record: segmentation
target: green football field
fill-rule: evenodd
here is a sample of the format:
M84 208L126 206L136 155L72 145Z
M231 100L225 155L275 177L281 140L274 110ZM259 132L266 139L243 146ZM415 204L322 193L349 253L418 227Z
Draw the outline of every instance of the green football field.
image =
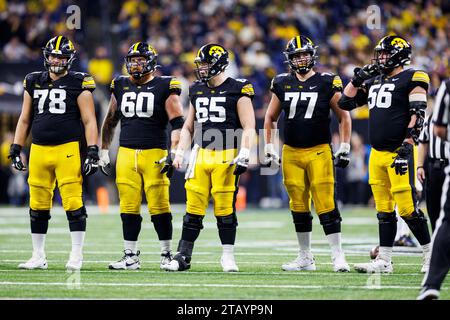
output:
M159 270L159 244L149 216L145 214L140 239L142 269L137 271L110 271L107 267L110 262L119 259L122 254L122 233L118 207L110 207L109 214L100 214L97 207L88 207L89 218L84 253L84 267L80 273L67 273L64 267L70 251L70 237L64 211L59 207L53 208L46 248L49 270L18 270L17 265L31 257L31 247L28 212L27 208L0 207L0 298L93 299L384 299L416 299L423 276L420 272L422 258L418 248L394 248L394 275L368 275L352 272L344 274L333 273L327 242L317 218L314 218L313 237L313 252L316 258L317 272L283 272L280 264L296 258L297 242L289 210L247 210L239 213L239 223L236 250L236 258L240 273L222 273L220 263L221 249L215 219L210 210L205 219L204 228L195 246L191 269L185 272L171 273ZM343 242L349 264L369 261L368 252L377 242L377 222L374 209L343 209ZM174 248L180 237L184 206L174 206ZM441 292L441 299L450 299L450 278L446 279Z

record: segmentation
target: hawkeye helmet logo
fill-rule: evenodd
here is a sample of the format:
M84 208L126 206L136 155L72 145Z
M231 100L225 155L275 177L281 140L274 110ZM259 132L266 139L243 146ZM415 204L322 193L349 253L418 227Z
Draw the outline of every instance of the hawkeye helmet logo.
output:
M401 38L397 38L399 37L395 38L391 41L391 45L402 48L406 48L410 46L409 45L407 41Z
M209 55L213 56L216 55L220 56L225 53L224 47L223 49L221 46L212 46L209 51Z

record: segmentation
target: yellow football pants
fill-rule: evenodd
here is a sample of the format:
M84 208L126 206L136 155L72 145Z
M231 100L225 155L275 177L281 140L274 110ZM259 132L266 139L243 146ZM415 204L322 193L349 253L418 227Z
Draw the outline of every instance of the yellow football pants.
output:
M29 167L29 176L28 181L30 189L30 208L34 210L50 210L52 206L53 192L57 181L62 200L62 204L65 211L72 211L77 210L83 206L82 195L82 187L81 162L79 146L79 142L70 142L64 144L53 146L31 144Z
M318 215L335 210L335 201L334 197L335 187L334 170L332 158L332 153L330 145L324 144L308 148L297 148L284 144L282 152L282 165L283 181L290 199L290 209L294 212L311 212L311 195L314 202L315 209Z
M412 156L408 166L408 172L404 175L397 175L394 168L390 167L398 153L386 151L378 151L372 147L369 161L369 183L371 186L374 197L377 212L393 212L396 203L399 215L403 217L410 216L415 210L415 190L414 186L415 178L415 162Z
M156 163L162 158L167 156L167 150L159 149L150 149L142 150L120 147L118 153L116 165L116 182L119 193L121 213L139 214L140 212L142 197L142 187L143 185L148 205L148 210L150 214L158 214L170 212L169 193L169 188L170 182L166 175L159 173L165 163L160 164Z
M217 150L199 149L197 157L194 172L194 177L187 179L185 185L187 200L187 206L186 211L191 214L201 215L205 215L211 195L214 201L214 212L215 216L226 216L235 212L235 201L238 189L238 181L239 177L233 174L236 165L230 166L230 163L238 153L236 149Z

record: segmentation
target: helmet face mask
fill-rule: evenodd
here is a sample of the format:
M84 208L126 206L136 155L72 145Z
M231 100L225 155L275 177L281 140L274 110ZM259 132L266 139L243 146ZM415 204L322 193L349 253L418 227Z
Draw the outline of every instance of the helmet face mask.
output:
M374 53L374 64L376 64L381 72L385 74L389 74L394 68L401 66L407 65L410 63L411 55L411 46L408 41L401 37L397 36L386 36L380 40L375 48Z
M139 80L144 76L149 73L154 72L157 66L157 54L154 48L148 44L144 42L137 42L131 46L125 59L127 71L134 79Z
M65 55L60 55L48 54L46 58L47 63L49 66L49 71L56 74L61 74L65 72L68 69L70 57L64 56Z
M58 36L49 40L46 45L43 49L44 61L44 65L49 72L56 74L62 74L70 69L71 65L75 58L75 54L76 52L72 43L70 40L63 36Z
M228 58L229 54L225 48L219 45L215 44L207 44L199 49L197 56L193 62L197 65L195 70L198 80L205 82L216 76L225 70L229 63Z
M317 53L317 46L315 46L311 39L307 37L302 35L303 36L297 36L291 39L288 43L285 51L283 52L285 56L291 70L300 74L305 74L309 72L316 63L318 58Z
M311 67L313 52L309 51L297 51L299 52L292 53L286 56L292 69L300 73L307 73L311 68Z

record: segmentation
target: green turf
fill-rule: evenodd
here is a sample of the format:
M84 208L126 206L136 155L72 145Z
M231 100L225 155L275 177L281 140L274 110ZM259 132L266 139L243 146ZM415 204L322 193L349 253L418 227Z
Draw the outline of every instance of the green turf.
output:
M239 273L228 274L221 272L220 259L221 249L214 218L210 211L205 219L205 227L196 243L191 270L180 273L170 273L159 270L159 245L148 215L144 216L143 227L140 238L142 269L138 271L111 271L107 269L108 263L120 258L122 249L121 224L117 207L110 207L110 214L98 214L96 207L88 208L89 215L83 269L80 273L67 273L64 268L70 249L70 238L65 214L61 208L53 208L46 246L49 269L41 271L17 270L17 264L28 259L32 253L27 208L4 208L0 209L0 298L82 298L105 299L416 299L423 276L420 272L421 255L417 249L406 252L397 250L394 254L394 275L369 275L353 272L346 274L335 274L332 269L327 242L317 218L314 219L313 236L313 252L316 258L317 272L282 272L280 265L296 257L297 247L296 238L289 210L249 210L239 213L239 222L236 251L236 259L240 269ZM373 209L343 209L343 241L349 263L368 261L368 252L377 242L377 223ZM174 207L174 248L181 233L182 214L184 207ZM450 299L449 285L450 280L446 279L441 294L442 299Z

